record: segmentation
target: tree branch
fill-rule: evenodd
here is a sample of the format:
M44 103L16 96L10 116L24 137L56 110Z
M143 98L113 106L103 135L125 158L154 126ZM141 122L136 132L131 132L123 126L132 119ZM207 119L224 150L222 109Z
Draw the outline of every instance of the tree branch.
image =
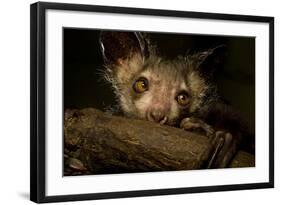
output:
M146 121L113 116L92 108L78 110L66 110L64 122L64 175L96 174L117 173L180 170L187 170L203 168L209 157L211 151L211 147L207 137L173 127L165 126ZM252 165L253 159L246 153L239 153L230 166L237 167Z

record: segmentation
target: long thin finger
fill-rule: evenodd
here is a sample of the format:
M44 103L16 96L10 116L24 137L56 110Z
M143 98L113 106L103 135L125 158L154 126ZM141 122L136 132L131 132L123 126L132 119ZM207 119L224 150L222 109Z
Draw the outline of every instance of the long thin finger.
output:
M223 146L224 144L224 138L220 138L218 143L216 147L214 152L213 153L211 158L207 166L208 169L211 168L214 162L214 159L215 161L217 155Z

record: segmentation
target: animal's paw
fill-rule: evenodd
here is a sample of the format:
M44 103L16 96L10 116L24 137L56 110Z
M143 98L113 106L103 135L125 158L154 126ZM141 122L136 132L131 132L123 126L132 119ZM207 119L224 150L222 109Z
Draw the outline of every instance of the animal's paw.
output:
M195 118L185 118L180 122L180 127L184 129L184 130L196 132L200 134L204 135L208 137L212 146L213 150L211 154L210 159L208 163L207 168L224 168L228 166L230 162L237 150L237 145L238 143L237 138L234 137L231 133L222 131L216 131L209 125L203 121L199 119Z
M213 150L212 155L209 161L207 168L223 168L227 167L237 150L237 140L233 135L228 132L221 131L217 131L210 139L213 147Z
M201 120L196 118L185 118L181 121L180 126L180 127L184 129L184 130L198 132L200 134L206 135L207 137L211 137L215 133L213 128L212 127Z

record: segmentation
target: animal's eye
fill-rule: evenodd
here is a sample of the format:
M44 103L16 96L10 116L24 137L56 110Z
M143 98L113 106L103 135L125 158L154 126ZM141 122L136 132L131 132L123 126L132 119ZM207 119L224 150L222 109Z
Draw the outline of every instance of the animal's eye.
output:
M188 105L189 101L189 97L187 93L183 92L183 93L178 94L176 98L177 101L179 105L184 106Z
M148 90L148 80L146 78L142 77L140 78L134 83L133 88L135 92L140 93L144 92Z

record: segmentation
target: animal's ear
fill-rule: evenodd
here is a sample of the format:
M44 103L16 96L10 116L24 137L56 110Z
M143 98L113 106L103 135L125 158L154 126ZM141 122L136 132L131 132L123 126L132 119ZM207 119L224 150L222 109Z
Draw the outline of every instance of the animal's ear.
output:
M203 52L198 53L192 56L195 63L196 70L197 69L199 69L199 72L207 76L212 76L212 75L218 68L222 67L225 61L226 57L226 47L225 45L221 45Z
M127 60L136 55L139 55L143 60L148 54L147 43L145 39L143 37L141 33L137 32L124 32L106 31L102 31L100 34L100 45L104 60L107 64L121 64L126 60Z

